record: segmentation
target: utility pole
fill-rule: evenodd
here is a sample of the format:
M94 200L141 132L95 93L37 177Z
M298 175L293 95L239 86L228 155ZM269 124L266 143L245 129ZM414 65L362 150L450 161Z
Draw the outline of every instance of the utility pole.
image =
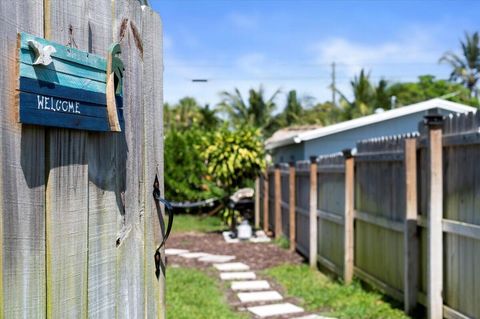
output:
M332 92L332 103L335 107L336 105L336 86L335 79L336 75L335 66L335 62L333 62L332 65L332 82L331 86Z

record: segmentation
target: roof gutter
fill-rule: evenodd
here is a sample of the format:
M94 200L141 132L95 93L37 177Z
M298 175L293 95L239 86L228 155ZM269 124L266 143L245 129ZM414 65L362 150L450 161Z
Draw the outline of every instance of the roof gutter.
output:
M279 147L284 146L301 143L303 140L298 136L300 135L295 135L297 136L290 137L286 139L279 141L274 142L266 144L265 147L267 150L271 150Z

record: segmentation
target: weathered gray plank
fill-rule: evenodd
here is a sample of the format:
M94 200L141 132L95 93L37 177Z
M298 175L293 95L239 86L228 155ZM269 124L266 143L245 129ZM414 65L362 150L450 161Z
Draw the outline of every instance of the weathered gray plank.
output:
M114 40L120 43L122 48L122 60L125 66L124 79L124 94L125 140L119 142L120 152L127 156L125 166L125 179L120 181L121 189L125 190L124 200L125 206L124 218L120 225L120 239L117 251L117 283L118 287L117 304L117 318L141 318L145 316L144 239L145 188L144 171L145 164L144 141L144 130L143 77L143 47L142 30L143 24L142 17L143 13L140 2L131 0L119 0L114 2L115 27ZM121 160L120 168L123 164ZM123 169L118 172L123 173Z
M154 252L163 239L164 223L164 216L155 204L152 197L153 183L156 175L158 177L162 195L164 194L163 183L163 69L163 60L162 23L160 17L148 7L143 7L143 22L144 60L144 89L145 147L145 253L145 276L146 314L147 318L166 318L165 299L165 270L164 272L165 262L164 248L162 248L162 259L158 280L155 274Z
M44 318L46 297L45 280L45 245L44 184L45 180L44 161L45 144L43 128L21 125L17 121L17 107L15 103L17 73L17 33L21 31L43 36L43 2L34 2L6 0L0 2L0 26L2 41L0 41L0 64L3 68L0 77L0 167L0 318Z
M88 187L88 280L88 318L114 318L116 313L116 249L117 219L121 219L122 209L120 197L121 190L117 187L116 174L122 174L116 171L115 163L117 159L117 140L123 134L90 132L87 137L87 143L86 148L89 178ZM113 33L112 4L108 1L99 1L89 0L87 6L88 26L89 30L88 39L88 51L103 56L107 55L108 48L113 41Z
M74 318L86 317L87 311L88 245L88 174L86 152L87 133L79 131L52 128L48 130L47 139L47 166L49 170L46 188L46 209L47 295L47 316L51 318ZM88 50L88 34L87 1L61 0L50 0L45 2L45 39L72 46L84 50Z

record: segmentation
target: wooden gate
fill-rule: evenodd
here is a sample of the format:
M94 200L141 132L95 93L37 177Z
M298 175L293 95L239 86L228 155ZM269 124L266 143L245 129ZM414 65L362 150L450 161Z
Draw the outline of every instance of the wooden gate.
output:
M160 266L160 274L157 280L154 256L156 247L161 242L163 224L162 213L153 200L152 193L155 176L163 183L162 78L163 71L162 50L162 25L158 15L137 0L5 0L0 2L0 200L0 318L120 318L165 317L164 296L164 262ZM124 105L125 131L120 133L102 133L24 125L18 123L15 100L17 80L17 36L18 32L25 32L53 41L106 57L108 46L114 42L120 42L122 49L121 57L125 65L124 82Z

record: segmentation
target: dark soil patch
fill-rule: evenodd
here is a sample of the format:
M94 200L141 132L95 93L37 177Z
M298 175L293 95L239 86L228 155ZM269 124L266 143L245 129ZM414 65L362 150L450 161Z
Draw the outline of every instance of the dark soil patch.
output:
M271 243L252 243L248 242L234 243L226 243L220 233L182 233L180 234L173 234L168 241L167 248L173 248L186 249L192 252L202 252L220 255L232 255L236 256L236 260L248 264L253 271L261 270L287 263L298 264L304 262L304 258L298 254L281 248ZM189 259L173 256L169 256L167 263L174 263L183 266L188 266L198 268L207 268L211 264L198 261L194 259Z

